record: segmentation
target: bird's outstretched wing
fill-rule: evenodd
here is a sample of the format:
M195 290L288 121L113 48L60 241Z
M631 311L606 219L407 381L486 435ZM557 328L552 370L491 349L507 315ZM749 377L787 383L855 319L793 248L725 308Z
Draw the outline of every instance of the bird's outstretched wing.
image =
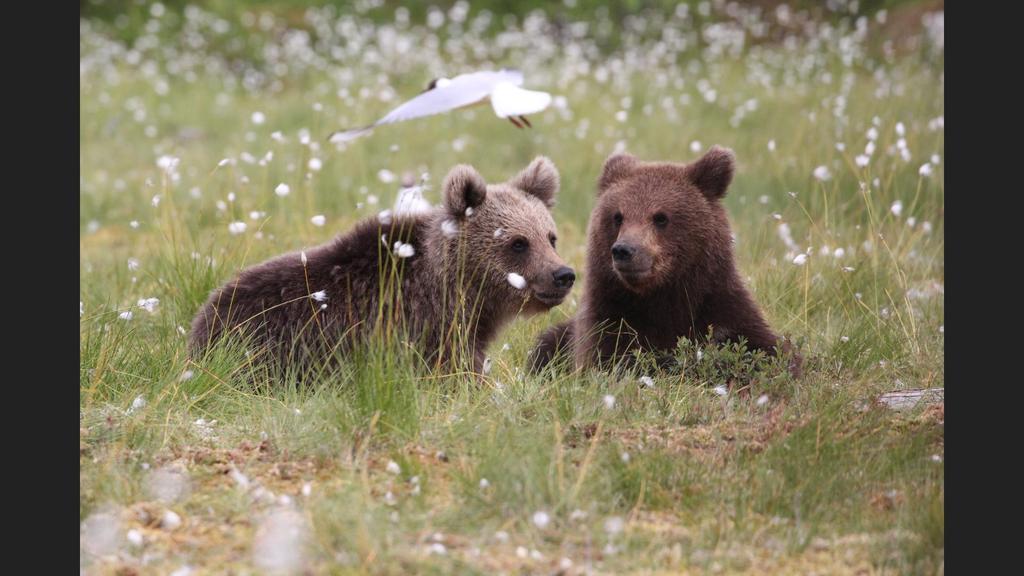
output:
M544 110L550 105L552 98L549 93L522 89L511 83L502 82L495 87L491 94L491 103L496 115L502 118L512 117L535 113Z
M377 126L444 113L482 101L490 95L496 86L506 84L514 88L516 83L522 84L522 75L519 71L501 70L470 73L456 76L443 86L437 86L422 93L392 110L382 118L370 125L349 130L336 132L329 137L331 142L348 141L369 133Z

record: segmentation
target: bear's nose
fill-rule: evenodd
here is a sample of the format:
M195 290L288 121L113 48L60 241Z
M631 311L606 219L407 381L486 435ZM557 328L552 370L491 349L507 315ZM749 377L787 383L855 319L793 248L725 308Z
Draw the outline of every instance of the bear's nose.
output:
M567 288L572 286L575 280L575 275L574 270L566 266L563 266L553 272L553 279L556 286L562 288Z
M612 251L613 259L619 261L627 261L631 260L635 252L635 248L627 244L619 243L615 243L612 247Z

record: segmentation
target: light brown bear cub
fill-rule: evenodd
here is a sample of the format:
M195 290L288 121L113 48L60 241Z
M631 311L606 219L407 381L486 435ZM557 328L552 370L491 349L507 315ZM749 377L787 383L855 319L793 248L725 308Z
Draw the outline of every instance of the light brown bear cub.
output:
M403 338L412 341L428 365L482 369L486 348L502 327L519 313L534 314L559 304L569 292L576 276L555 251L556 228L549 210L559 189L559 174L549 159L540 156L509 182L488 185L470 165L455 166L443 183L444 205L424 214L369 218L329 243L305 251L284 255L247 269L213 293L193 321L189 349L196 355L227 334L244 337L250 352L263 354L286 365L322 363L336 351L348 352L355 343L364 342L374 329L400 330Z
M729 221L721 202L736 170L733 151L715 146L697 161L689 164L666 162L645 162L625 153L607 158L598 183L598 200L591 216L588 231L587 279L578 314L571 321L555 326L541 336L530 360L535 371L548 364L556 353L570 350L577 367L600 366L637 348L663 354L673 350L682 336L696 342L706 338L710 328L715 341L724 342L745 338L749 348L775 353L783 343L768 325L735 267Z

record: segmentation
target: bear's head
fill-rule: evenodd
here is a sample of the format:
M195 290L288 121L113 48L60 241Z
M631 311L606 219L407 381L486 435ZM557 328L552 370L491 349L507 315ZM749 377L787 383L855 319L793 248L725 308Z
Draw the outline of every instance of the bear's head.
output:
M689 164L666 162L644 162L628 154L615 154L606 159L598 184L598 201L591 218L588 251L589 267L597 271L610 271L631 292L643 294L694 273L705 274L720 269L731 257L731 236L727 217L720 202L733 178L735 159L732 150L714 146L701 159Z
M510 181L498 184L487 184L475 169L467 165L456 166L448 173L443 185L445 217L440 226L446 238L449 253L460 254L467 273L481 279L496 298L526 312L539 312L560 304L569 292L575 280L575 273L556 252L557 230L550 211L559 188L559 174L553 163L546 157L538 157Z

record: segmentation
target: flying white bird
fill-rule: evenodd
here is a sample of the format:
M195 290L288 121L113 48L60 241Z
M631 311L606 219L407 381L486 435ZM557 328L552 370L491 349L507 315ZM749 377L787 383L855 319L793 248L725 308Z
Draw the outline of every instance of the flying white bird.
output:
M542 111L550 105L552 99L549 93L519 88L523 83L523 73L513 70L485 71L463 74L450 78L440 78L432 81L424 92L394 109L382 118L366 126L333 133L328 140L333 143L346 142L370 133L377 126L438 114L483 103L489 100L496 115L500 118L507 118L517 127L532 126L524 115Z

